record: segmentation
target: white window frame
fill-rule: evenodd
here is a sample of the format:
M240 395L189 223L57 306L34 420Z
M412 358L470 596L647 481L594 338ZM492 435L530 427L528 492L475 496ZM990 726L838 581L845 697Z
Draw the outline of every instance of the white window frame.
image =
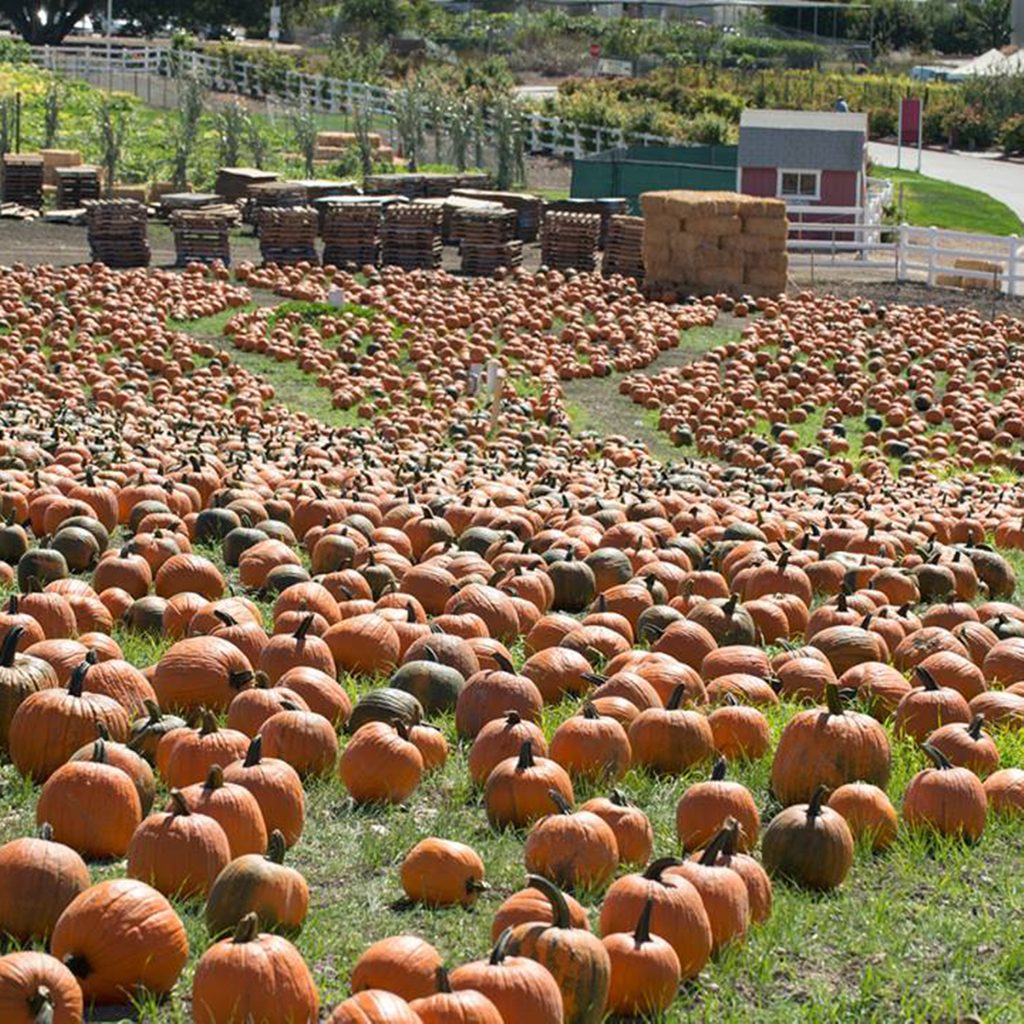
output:
M791 203L811 203L821 200L821 180L822 174L821 170L805 168L781 168L777 168L777 197ZM799 194L791 195L783 193L783 177L788 174L804 175L813 175L815 183L815 189L813 194Z

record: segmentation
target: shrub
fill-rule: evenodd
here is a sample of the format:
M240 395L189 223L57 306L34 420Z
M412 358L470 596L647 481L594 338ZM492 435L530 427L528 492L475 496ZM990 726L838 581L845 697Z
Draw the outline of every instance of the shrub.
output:
M874 139L893 137L898 131L898 116L892 108L884 107L869 111L869 136Z
M1024 155L1024 114L1017 114L1005 121L1001 127L999 135L999 141L1005 155L1009 156L1016 155Z
M732 139L732 127L726 119L716 114L710 113L701 113L691 121L686 132L686 137L691 141L706 145L727 145Z
M947 116L946 127L953 145L959 148L972 149L987 149L994 143L995 127L991 116L979 106L972 105L952 112Z

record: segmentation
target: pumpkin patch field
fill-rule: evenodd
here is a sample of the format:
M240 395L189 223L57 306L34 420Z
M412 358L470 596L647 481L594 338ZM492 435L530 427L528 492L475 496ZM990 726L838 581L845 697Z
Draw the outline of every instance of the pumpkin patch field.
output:
M128 1020L209 1024L597 1024L601 1021L1018 1021L1024 962L1020 853L1024 839L1024 449L1024 322L970 310L881 304L805 293L747 301L643 295L631 280L538 271L487 280L393 270L241 265L171 272L13 266L0 274L0 1023L43 1024ZM645 441L601 429L612 408L633 410Z

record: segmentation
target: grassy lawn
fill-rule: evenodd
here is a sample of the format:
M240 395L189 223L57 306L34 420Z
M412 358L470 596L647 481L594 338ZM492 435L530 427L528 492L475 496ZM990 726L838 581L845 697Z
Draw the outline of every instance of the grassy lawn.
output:
M896 187L896 200L898 204L901 184L903 192L903 220L912 225L937 227L947 229L999 235L1007 235L1024 231L1024 223L1010 208L981 191L934 179L909 171L875 166L874 176L892 179Z

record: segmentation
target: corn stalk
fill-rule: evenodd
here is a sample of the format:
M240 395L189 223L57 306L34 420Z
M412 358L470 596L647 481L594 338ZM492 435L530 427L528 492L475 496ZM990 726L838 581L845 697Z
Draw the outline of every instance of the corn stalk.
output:
M394 95L395 125L410 171L415 171L424 139L424 116L425 110L423 90L419 82L414 79Z
M107 196L112 196L118 167L120 163L124 146L130 127L131 110L104 92L100 97L96 111L96 133L101 165L104 169L106 180L105 184Z
M491 109L491 123L493 139L496 152L496 187L500 190L506 190L525 181L525 130L521 107L513 97L504 96L497 99Z
M355 103L352 115L353 130L356 137L356 145L361 170L364 178L373 173L373 148L370 138L371 119L367 104L364 100L360 100Z
M63 90L60 82L56 79L52 79L48 85L44 98L44 148L52 148L55 144L57 139Z
M318 126L315 116L307 109L291 114L291 124L293 136L298 150L303 159L306 176L312 178L315 172L315 157L317 145Z
M182 189L188 188L188 169L199 140L200 126L204 108L203 87L196 76L182 75L178 81L179 90L177 119L174 129L174 154L172 160L172 180L175 186Z
M229 104L220 111L216 118L219 156L222 165L234 167L240 164L243 143L249 130L250 116L244 105L236 101Z

